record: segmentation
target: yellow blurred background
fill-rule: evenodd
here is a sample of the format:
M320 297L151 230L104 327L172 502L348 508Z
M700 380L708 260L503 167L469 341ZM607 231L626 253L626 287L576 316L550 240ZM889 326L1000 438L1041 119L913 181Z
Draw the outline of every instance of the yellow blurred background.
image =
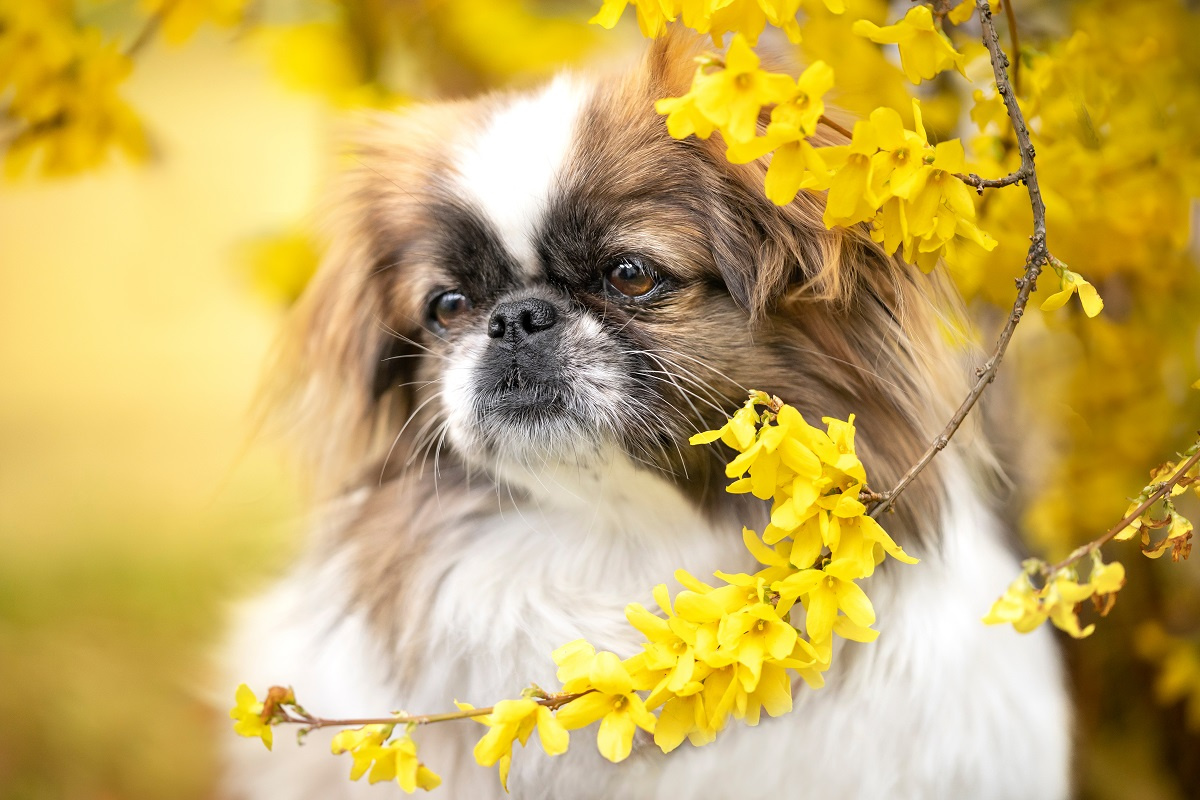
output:
M301 499L281 453L255 436L250 411L275 333L311 257L303 231L332 160L334 132L348 109L529 83L567 61L619 59L640 41L630 19L614 34L583 25L599 0L186 0L184 7L253 10L244 25L159 30L135 56L135 69L120 90L145 123L152 158L51 180L32 174L0 182L0 799L201 798L213 795L216 743L231 733L219 710L233 695L211 698L210 667L230 604L268 583L293 557L303 528ZM1027 497L1026 534L1032 548L1058 553L1114 523L1151 466L1187 444L1200 404L1186 383L1197 378L1199 279L1192 256L1174 249L1169 271L1156 258L1170 246L1131 261L1090 216L1073 226L1064 216L1050 233L1085 276L1105 258L1107 314L1099 320L1031 311L1003 371L1033 419L1022 456L1039 483ZM1194 563L1149 562L1132 549L1119 555L1131 572L1120 603L1091 640L1064 643L1079 707L1081 797L1200 797L1200 580ZM885 101L906 111L910 87L890 59L825 13L806 22L805 56L829 60L845 79L839 103L860 114ZM1021 218L1002 244L1012 250L959 279L985 329L1010 301L1028 226ZM30 4L88 9L86 19L132 39L153 0L0 0L0 11ZM1175 0L1155 0L1155 14L1124 4L1132 20L1112 24L1138 49L1165 30L1200 30L1195 14ZM1155 664L1135 655L1142 623L1149 618L1190 639ZM1018 4L1029 40L1062 35L1068 16L1057 3ZM1074 143L1064 138L1058 175L1048 181L1059 211L1079 208ZM950 130L969 108L948 83L924 103L930 130ZM852 13L886 22L884 0L851 0ZM1103 19L1110 0L1080 0ZM1136 281L1145 274L1162 280L1144 291Z
M225 603L255 587L286 560L295 538L296 499L275 453L252 442L248 410L282 309L252 290L239 252L245 240L293 223L311 209L324 153L327 114L319 100L289 92L269 75L262 59L209 32L182 49L150 48L129 83L127 96L144 113L159 155L148 166L121 166L58 182L10 182L0 186L0 684L0 796L15 798L204 797L210 790L217 730L202 697Z

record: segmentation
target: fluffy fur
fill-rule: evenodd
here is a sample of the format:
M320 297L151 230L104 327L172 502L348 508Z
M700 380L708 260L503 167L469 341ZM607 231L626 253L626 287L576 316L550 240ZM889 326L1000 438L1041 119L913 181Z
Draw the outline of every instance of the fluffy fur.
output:
M550 650L578 636L625 656L639 648L622 610L682 566L699 575L752 568L739 536L741 522L762 525L763 504L723 493L722 453L683 445L689 434L718 425L751 386L778 394L810 417L858 415L860 452L876 487L888 487L913 462L964 393L961 359L946 342L957 308L947 288L883 254L863 230L824 229L820 199L804 193L786 209L769 204L760 189L765 164L727 164L718 141L670 140L651 101L687 91L693 45L672 36L654 45L638 71L599 81L564 75L538 92L424 107L380 120L360 138L356 162L331 204L329 256L297 309L284 362L282 415L305 447L319 509L305 556L286 579L242 612L230 650L229 681L292 684L309 710L337 716L446 709L457 699L481 705L514 695L531 681L555 686ZM751 728L734 723L711 745L664 755L644 739L620 766L602 761L587 730L576 733L566 756L516 753L509 785L515 798L736 797L1060 798L1068 794L1069 711L1051 637L983 626L978 619L1019 567L984 496L990 464L982 437L967 429L903 497L886 527L921 565L880 569L866 584L879 612L880 640L870 645L843 643L822 691L797 686L795 711ZM348 764L327 754L322 734L299 751L281 731L274 754L252 741L231 742L227 787L235 797L337 798L372 791L347 781ZM443 797L502 797L494 772L474 765L470 750L483 729L465 722L420 730L421 758L444 777ZM632 259L652 272L657 286L643 297L625 297L604 279L613 266ZM440 326L429 310L443 291L461 292L471 306ZM496 335L497 316L531 330L516 344ZM552 307L548 332L519 314Z

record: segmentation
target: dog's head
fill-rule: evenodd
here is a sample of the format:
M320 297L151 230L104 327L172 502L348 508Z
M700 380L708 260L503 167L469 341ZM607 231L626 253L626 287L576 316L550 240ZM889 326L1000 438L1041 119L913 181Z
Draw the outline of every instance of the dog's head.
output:
M858 414L861 448L875 484L884 489L920 453L956 384L947 380L938 306L949 304L938 285L883 254L864 229L826 229L821 221L823 198L803 192L789 207L773 206L761 190L765 164L731 165L718 140L672 140L652 101L686 92L694 67L694 44L670 36L654 45L641 68L621 78L600 81L563 76L539 91L420 108L380 120L362 137L333 209L329 254L297 313L291 394L324 493L378 483L422 464L430 450L517 483L557 464L586 469L616 457L676 481L699 503L715 503L724 476L713 448L688 448L688 436L720 424L753 387L780 395L812 418ZM906 508L928 513L919 500Z

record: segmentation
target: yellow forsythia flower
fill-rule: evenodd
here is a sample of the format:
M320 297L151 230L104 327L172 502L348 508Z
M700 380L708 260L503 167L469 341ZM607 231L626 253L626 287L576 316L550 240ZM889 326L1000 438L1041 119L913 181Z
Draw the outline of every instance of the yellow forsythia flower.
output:
M41 171L48 175L67 175L101 165L113 147L119 147L133 159L145 158L148 149L142 125L128 104L119 96L118 87L131 73L132 63L115 41L105 41L99 29L74 30L55 24L47 17L10 16L12 12L0 16L0 94L10 82L14 90L7 111L24 125L11 142L6 156L6 171L11 175L21 174L39 155ZM3 63L7 57L18 59L9 70Z
M830 181L824 216L824 224L831 229L834 225L849 226L871 219L875 214L878 207L869 193L872 183L872 159L878 150L878 135L874 126L865 119L855 122L850 145L823 148L822 157L834 172Z
M773 151L766 175L765 187L768 198L778 205L785 205L793 200L800 189L823 189L827 184L828 170L818 151L805 140L813 134L825 108L823 96L833 87L833 71L824 61L817 61L808 67L797 80L796 91L791 99L775 106L765 136L742 143L730 144L726 157L733 163L747 163Z
M171 44L180 44L191 38L199 27L207 22L223 27L232 27L242 20L248 0L142 0L142 5L145 11L152 14L163 14L162 29L164 38Z
M357 781L364 775L374 762L375 752L391 735L395 725L387 724L374 724L355 729L344 730L336 734L331 741L331 751L335 756L347 752L351 754L353 761L350 774L350 780Z
M1169 635L1158 622L1145 622L1140 625L1136 633L1135 646L1140 657L1157 664L1159 670L1154 687L1156 698L1160 704L1170 705L1183 700L1186 704L1186 716L1188 727L1194 730L1200 730L1200 648L1194 638L1190 640Z
M1076 607L1095 593L1094 587L1089 584L1081 584L1067 574L1060 573L1052 579L1042 591L1042 605L1046 610L1052 623L1057 627L1075 638L1085 638L1094 631L1094 623L1081 629Z
M786 101L795 94L795 83L788 75L769 73L759 69L760 60L744 37L739 33L733 40L726 55L724 68L705 76L703 81L692 88L697 108L720 129L730 143L747 142L756 135L759 112L763 106Z
M1077 294L1087 317L1096 317L1103 308L1104 304L1096 289L1080 275L1065 268L1055 268L1059 273L1061 289L1047 297L1040 306L1042 310L1052 311L1062 307L1072 295Z
M807 615L805 625L806 632L813 642L822 642L832 637L834 624L840 609L856 625L867 627L875 622L875 613L870 600L854 580L861 575L858 563L845 559L832 561L823 569L806 569L792 575L780 582L778 589L781 599L780 607L786 611L800 596L807 596Z
M435 788L441 784L441 778L418 760L416 744L408 735L391 741L381 747L370 749L370 754L375 762L368 777L370 783L395 780L405 793L412 793L418 788L428 791Z
M559 674L565 692L588 691L585 695L563 706L557 713L557 721L568 730L579 729L600 720L597 741L598 749L604 757L613 762L623 761L631 753L632 739L638 727L653 734L656 720L646 708L643 700L636 692L633 679L620 659L610 652L595 653L589 644L581 648L577 642L555 651L554 660L560 665Z
M559 755L569 748L569 732L549 709L530 697L514 700L504 700L495 704L492 713L473 718L490 729L474 747L474 757L481 766L489 767L499 763L499 776L503 788L508 791L507 780L511 764L513 743L518 740L523 747L536 728L543 750L550 756ZM470 704L458 703L459 709L471 709Z
M599 12L589 20L589 23L598 24L607 29L613 29L627 6L631 3L635 6L639 27L646 38L656 38L664 32L666 23L675 19L676 14L671 1L651 0L605 0Z
M235 733L250 738L259 737L269 751L273 747L273 733L270 721L263 718L264 703L258 701L254 693L245 683L238 685L235 695L236 704L229 712L229 717L235 721L234 728Z
M947 15L947 20L954 25L959 25L970 19L974 12L976 7L976 0L963 0L958 5L951 9Z
M1086 582L1080 584L1071 567L1062 569L1049 576L1041 588L1034 587L1029 572L1037 570L1040 562L1034 561L1028 562L1025 571L993 605L983 620L987 624L1011 623L1018 632L1025 633L1035 629L1048 619L1057 627L1075 638L1085 638L1094 631L1093 623L1081 628L1078 616L1078 607L1085 599L1095 598L1097 608L1102 615L1107 614L1115 595L1125 584L1125 567L1117 562L1105 564L1098 550L1092 552L1092 567Z
M666 585L658 584L652 593L666 618L653 614L636 602L626 607L626 616L631 625L646 637L643 647L642 663L648 671L661 675L646 701L648 707L655 708L668 696L686 696L697 692L703 687L699 680L707 675L703 662L698 664L695 654L699 625L675 614Z
M1023 573L1008 587L1003 596L996 601L983 619L984 624L998 624L1011 623L1018 632L1025 633L1033 630L1040 626L1048 617L1037 596L1036 591L1028 575Z
M936 26L930 8L922 3L912 7L901 21L891 26L880 27L866 19L854 22L853 31L877 43L898 45L903 70L912 83L917 84L923 79L929 79L949 68L962 69L963 57Z
M293 230L278 234L262 237L249 242L243 247L243 258L247 262L255 288L263 295L286 306L291 305L300 295L317 269L320 258L320 254L311 234L303 230Z
M1099 551L1093 551L1093 566L1088 581L1099 595L1112 594L1120 590L1125 585L1125 566L1119 562L1114 562L1106 564L1101 561Z
M350 752L353 759L350 780L358 780L369 770L368 781L373 784L378 782L395 780L404 792L412 793L418 788L428 791L440 785L442 779L418 760L416 744L409 735L389 741L395 726L391 724L377 724L340 732L332 739L331 748L334 755Z

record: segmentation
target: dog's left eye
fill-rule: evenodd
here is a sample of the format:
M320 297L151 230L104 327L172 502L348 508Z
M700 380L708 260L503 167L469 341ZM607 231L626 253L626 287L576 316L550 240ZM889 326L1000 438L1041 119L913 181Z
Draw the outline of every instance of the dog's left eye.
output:
M629 297L641 297L653 290L657 284L656 278L650 270L641 260L630 257L626 257L619 260L606 274L606 284L620 294Z
M455 321L472 308L472 304L469 298L457 291L448 291L437 295L430 303L430 318L443 328L449 328Z

